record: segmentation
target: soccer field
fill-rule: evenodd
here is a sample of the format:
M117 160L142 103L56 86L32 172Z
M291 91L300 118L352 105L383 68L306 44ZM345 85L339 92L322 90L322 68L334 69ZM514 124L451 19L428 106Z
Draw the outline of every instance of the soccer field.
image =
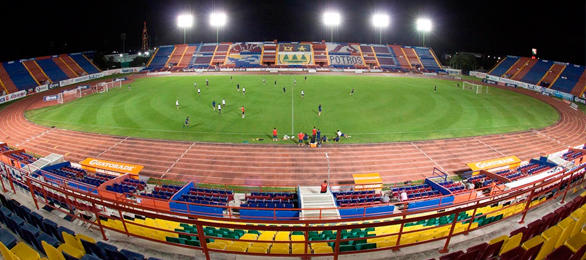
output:
M456 87L456 82L434 79L372 76L309 75L306 82L303 75L234 75L231 80L229 75L181 76L142 78L132 83L130 89L126 87L112 89L107 93L91 95L65 104L28 111L25 116L33 122L43 125L75 130L125 136L194 141L272 143L272 128L277 127L281 143L293 143L282 139L283 135L296 135L301 131L311 134L311 129L315 126L330 139L337 129L352 137L344 139L340 143L365 143L433 139L492 134L539 128L554 124L560 116L551 106L530 97L509 91L491 88L488 94L475 95L472 91ZM227 104L220 114L212 109L212 101L219 103L224 98ZM190 116L190 124L188 128L183 127L186 116ZM236 89L236 83L246 90L246 96ZM245 106L246 118L241 118L240 106ZM197 95L194 81L201 90L201 95ZM175 104L177 98L181 106L177 111ZM324 109L318 117L318 104ZM209 79L209 87L205 86L205 78ZM438 92L434 93L433 89L437 84ZM354 95L350 95L352 88L356 89ZM304 90L304 97L299 93Z

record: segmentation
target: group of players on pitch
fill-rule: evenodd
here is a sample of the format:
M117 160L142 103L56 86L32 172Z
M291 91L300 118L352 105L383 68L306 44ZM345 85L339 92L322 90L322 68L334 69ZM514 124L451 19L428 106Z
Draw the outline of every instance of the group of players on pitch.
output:
M324 134L322 137L320 129L312 128L312 133L311 137L306 133L300 132L297 137L298 137L298 145L302 146L305 144L315 144L319 145L324 142L328 141L327 137ZM213 111L217 110L220 115L223 107L224 109L226 106L226 100L222 99L221 103L218 101L217 105L215 100L212 101L212 107ZM346 138L350 137L346 135L339 130L337 130L335 134L335 138L332 140L338 142L342 138ZM236 85L236 90L246 96L246 90L243 86L241 90L238 82ZM273 141L278 141L278 135L277 130L275 127L273 130ZM194 87L199 97L201 94L201 89L197 86L197 82L194 82ZM184 123L183 127L189 127L190 118L191 117L187 116ZM245 107L241 105L241 118L245 118ZM322 106L320 103L318 106L318 116L321 116L322 112ZM176 100L176 109L179 110L180 106L179 99L178 97ZM353 87L349 94L350 96L354 96L355 90ZM302 89L300 92L301 98L303 98L305 93ZM284 135L284 140L292 139L294 138ZM209 87L209 81L207 78L205 81L206 87ZM263 78L262 81L263 85L266 85L266 79ZM286 93L286 89L284 86L282 89L284 94ZM296 79L294 79L292 84L296 85ZM276 88L277 84L277 80L275 80L274 85ZM307 81L307 76L305 76L303 80ZM232 76L230 76L230 80L233 80Z

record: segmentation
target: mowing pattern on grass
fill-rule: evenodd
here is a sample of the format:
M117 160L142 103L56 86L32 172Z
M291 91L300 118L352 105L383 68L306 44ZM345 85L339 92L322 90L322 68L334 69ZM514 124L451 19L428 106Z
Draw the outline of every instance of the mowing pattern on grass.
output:
M345 143L365 143L445 138L501 133L545 127L554 123L559 119L558 113L550 106L540 101L524 95L490 87L489 94L477 95L470 91L456 87L456 82L436 79L366 76L308 76L306 81L303 75L235 75L231 76L181 76L146 78L137 79L130 88L122 87L103 94L92 95L66 104L29 111L25 116L35 123L67 129L135 137L196 141L271 143L273 126L278 129L282 144L291 142L282 140L283 135L291 135L293 120L295 137L301 131L311 134L311 129L315 126L330 139L337 129L352 137L341 141ZM217 107L223 98L227 101L220 114ZM190 117L190 127L183 127L186 116ZM245 119L241 115L241 106L245 106ZM318 117L318 104L324 109ZM180 105L178 110L174 104L178 98ZM211 109L214 100L217 108ZM201 89L201 94L197 95L197 88ZM435 85L438 89L437 94L433 90ZM241 93L245 87L246 94Z

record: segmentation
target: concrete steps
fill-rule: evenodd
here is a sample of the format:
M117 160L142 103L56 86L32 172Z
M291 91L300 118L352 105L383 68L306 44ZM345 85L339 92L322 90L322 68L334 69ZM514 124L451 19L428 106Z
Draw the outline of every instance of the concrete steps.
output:
M299 189L300 199L300 203L302 210L300 215L300 219L317 219L321 218L334 219L339 219L340 217L339 211L337 209L322 209L324 208L337 208L334 198L332 194L328 189L328 193L320 193L321 186L300 186ZM313 209L322 208L321 210L305 210L305 208L309 209Z

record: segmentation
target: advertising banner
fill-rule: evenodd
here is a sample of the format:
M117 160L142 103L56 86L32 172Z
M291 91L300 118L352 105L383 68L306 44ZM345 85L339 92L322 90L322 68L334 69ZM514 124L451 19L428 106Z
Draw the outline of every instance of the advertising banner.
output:
M25 90L20 90L22 91L15 92L8 95L9 96L9 100L12 100L20 98L25 97L27 93Z
M115 173L126 174L138 175L141 170L142 170L144 166L111 161L101 160L93 158L87 158L79 163L85 168L89 168L91 170L99 169L102 170Z
M477 162L467 163L467 164L473 172L474 171L490 169L520 163L521 161L518 157L514 156L507 156L509 157L504 157L500 158Z
M46 102L58 100L59 96L57 93L56 95L52 95L46 96L43 97L43 101Z
M59 87L60 85L60 83L58 82L54 83L50 83L48 86L49 89L53 89Z
M357 65L364 65L364 61L363 61L362 57L358 56L344 55L329 55L330 66L331 65L346 65L350 66Z
M36 93L47 91L49 89L49 85L40 85L42 86L38 86L35 88L35 92L38 92Z
M310 44L288 43L279 44L278 59L278 64L287 65L306 65L312 63L312 55L311 48Z

